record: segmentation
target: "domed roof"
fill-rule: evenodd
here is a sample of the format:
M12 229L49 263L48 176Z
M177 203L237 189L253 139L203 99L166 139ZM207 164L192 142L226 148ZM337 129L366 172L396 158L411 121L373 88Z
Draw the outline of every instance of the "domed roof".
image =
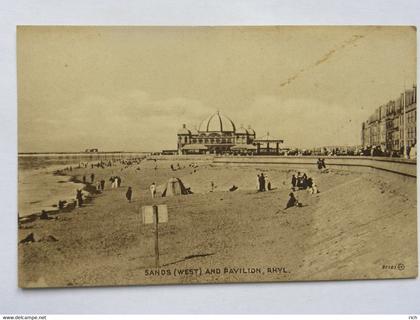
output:
M241 126L240 128L236 130L236 134L246 134L248 133L246 129L241 125Z
M178 135L182 134L180 135L189 135L190 133L191 132L187 129L185 124L183 124L182 128L179 129L177 133Z
M198 131L196 127L192 129L191 128L190 133L193 135L198 135Z
M250 127L252 126L248 126L247 130L248 134L253 135L255 135L255 131Z
M233 121L227 117L223 115L218 111L200 123L199 130L201 132L234 132L236 128L235 129L235 125Z

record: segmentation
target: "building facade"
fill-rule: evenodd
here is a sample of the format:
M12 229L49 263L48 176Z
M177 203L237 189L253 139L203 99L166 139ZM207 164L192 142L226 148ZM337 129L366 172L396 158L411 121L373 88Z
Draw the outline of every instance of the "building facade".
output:
M406 90L397 98L388 102L384 105L378 107L370 117L366 121L362 123L361 140L363 147L379 147L384 152L396 152L403 153L404 147L404 142L411 147L416 145L416 118L417 86L415 85L412 89Z

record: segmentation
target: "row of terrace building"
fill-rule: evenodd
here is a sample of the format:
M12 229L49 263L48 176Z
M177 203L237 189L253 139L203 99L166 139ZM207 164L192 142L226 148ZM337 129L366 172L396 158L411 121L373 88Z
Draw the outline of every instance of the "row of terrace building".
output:
M378 147L384 152L394 152L404 154L404 144L406 147L412 147L416 145L416 109L417 95L416 93L417 87L415 84L412 89L404 90L397 99L391 100L387 103L378 107L375 111L366 121L362 123L361 142L363 147Z

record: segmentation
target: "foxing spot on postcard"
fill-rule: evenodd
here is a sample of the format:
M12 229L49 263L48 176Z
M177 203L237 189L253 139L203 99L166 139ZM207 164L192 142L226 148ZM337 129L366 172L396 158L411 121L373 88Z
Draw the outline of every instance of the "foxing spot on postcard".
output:
M411 26L329 27L314 26L220 27L132 27L18 26L17 32L18 120L18 223L19 287L49 287L250 282L407 278L417 277L418 263L417 251L416 146L417 127L416 28Z

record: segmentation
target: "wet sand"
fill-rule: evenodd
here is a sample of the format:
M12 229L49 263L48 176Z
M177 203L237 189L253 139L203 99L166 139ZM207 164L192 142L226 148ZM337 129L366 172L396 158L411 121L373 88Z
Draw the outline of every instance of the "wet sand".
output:
M189 162L178 162L185 168L172 172L169 161L158 161L156 170L154 161L143 161L138 171L135 166L125 169L121 167L78 169L72 172L78 178L95 172L95 180L106 179L105 191L84 207L51 216L57 219L35 221L22 225L19 231L19 241L33 232L36 240L52 235L59 241L40 241L19 245L19 285L23 287L124 285L170 283L355 279L413 277L417 274L416 204L416 184L414 180L335 170L322 174L315 170L302 170L298 168L230 167L216 166L208 162L198 162L198 169L188 167ZM168 204L169 222L159 225L160 269L154 269L154 236L153 225L141 225L141 205ZM299 170L314 178L321 192L317 196L301 190L295 194L305 207L283 210L290 187L290 175ZM148 187L153 182L157 182L160 193L165 182L172 176L180 178L195 193L191 195L152 199ZM256 175L260 172L267 174L275 190L262 193L256 192ZM109 179L113 174L122 177L122 187L111 190ZM133 188L133 201L129 204L124 195L129 185ZM233 183L240 188L234 192L226 191ZM210 192L210 181L215 181L215 192Z

